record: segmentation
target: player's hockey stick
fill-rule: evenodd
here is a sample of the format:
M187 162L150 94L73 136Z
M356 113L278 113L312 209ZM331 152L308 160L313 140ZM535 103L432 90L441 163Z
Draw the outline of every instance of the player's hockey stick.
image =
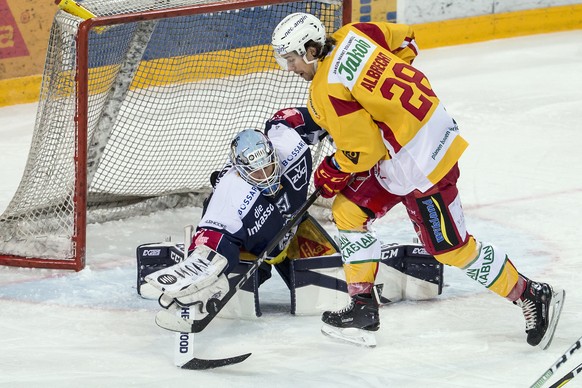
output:
M575 376L582 372L582 363L581 363L560 379L548 388L557 388L562 387L572 380Z
M582 348L582 337L580 337L569 349L565 351L551 367L547 369L541 377L537 379L534 383L530 388L540 388L545 382L549 380L551 376L555 373L557 369L563 365L569 358L573 353ZM575 372L574 375L578 373L578 367L571 372L567 375L563 377L566 378L570 373Z

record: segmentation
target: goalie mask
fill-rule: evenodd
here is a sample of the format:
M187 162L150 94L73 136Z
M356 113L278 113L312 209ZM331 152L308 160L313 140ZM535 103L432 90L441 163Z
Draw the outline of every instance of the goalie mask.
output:
M248 183L259 188L264 195L273 196L278 192L280 185L281 175L281 169L278 156L270 140L260 131L251 129L247 129L239 133L234 139L231 144L230 157L231 161L243 179Z
M272 44L274 51L274 56L278 63L284 70L288 70L287 60L283 56L294 52L301 56L305 62L309 64L317 61L308 61L305 55L306 51L305 44L311 41L324 45L326 38L325 27L321 21L316 17L310 14L304 13L293 13L284 18L277 26L273 32L272 37Z

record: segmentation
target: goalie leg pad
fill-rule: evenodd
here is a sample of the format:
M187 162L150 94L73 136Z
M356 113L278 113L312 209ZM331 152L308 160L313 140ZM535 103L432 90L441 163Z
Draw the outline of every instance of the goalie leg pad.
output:
M444 266L425 250L421 245L383 244L381 252L381 259L375 281L376 284L383 284L381 303L386 304L403 300L426 300L435 298L442 293L444 280L443 275ZM345 306L349 301L341 255L334 255L294 260L289 261L289 267L283 277L287 279L291 294L292 306L291 313L301 315L315 315L327 310L334 310Z
M382 248L381 263L376 279L376 284L384 284L382 303L396 302L402 300L425 300L434 298L442 293L443 281L443 264L439 262L420 245L384 244Z
M162 242L164 243L143 244L138 247L136 251L137 261L137 292L142 298L151 299L158 299L162 291L145 282L145 277L164 268L167 268L183 260L183 244L176 244L169 242Z

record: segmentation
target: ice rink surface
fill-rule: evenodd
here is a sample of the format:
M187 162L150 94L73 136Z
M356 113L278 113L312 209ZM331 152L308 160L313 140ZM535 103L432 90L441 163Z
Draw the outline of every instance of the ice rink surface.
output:
M445 268L445 289L437 300L422 302L402 302L382 308L377 348L367 349L336 342L320 334L320 316L293 316L288 313L288 292L280 278L271 279L261 288L261 298L266 304L264 315L255 321L216 319L204 332L195 336L197 357L217 358L248 352L254 354L242 364L203 372L180 370L173 365L173 334L158 328L153 321L158 303L140 298L136 292L135 247L142 243L162 241L167 234L181 242L182 226L198 222L200 209L193 208L161 212L153 215L88 226L87 269L77 272L0 267L0 386L11 387L279 387L529 387L582 333L582 254L580 250L582 211L582 30L578 30L421 51L415 63L427 76L470 145L461 160L460 190L470 233L506 249L520 273L567 290L564 310L551 349L544 351L526 345L522 310L475 284L456 268ZM26 160L34 123L36 104L0 108L0 212L7 206L19 183ZM414 234L403 208L399 207L375 225L383 242L410 242ZM558 372L562 375L582 361L579 353ZM582 386L582 376L567 386Z

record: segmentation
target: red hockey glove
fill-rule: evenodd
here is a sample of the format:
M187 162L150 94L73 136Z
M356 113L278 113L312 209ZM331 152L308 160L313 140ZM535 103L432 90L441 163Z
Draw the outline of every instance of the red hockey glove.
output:
M331 198L344 189L348 184L350 182L351 174L340 171L332 160L332 156L326 156L314 173L314 185L316 189L321 188L321 196L325 198Z

